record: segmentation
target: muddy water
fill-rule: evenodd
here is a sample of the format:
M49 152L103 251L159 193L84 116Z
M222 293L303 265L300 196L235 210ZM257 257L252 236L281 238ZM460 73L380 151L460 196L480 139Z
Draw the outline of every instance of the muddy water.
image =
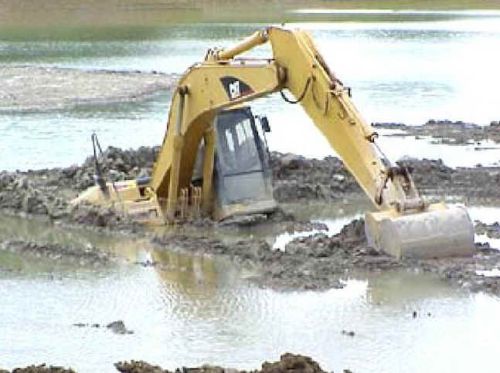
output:
M249 268L236 268L225 260L154 251L149 242L50 227L38 222L0 217L1 239L31 239L86 247L92 245L117 254L119 259L103 266L87 267L68 261L55 262L44 258L0 252L0 366L8 368L42 362L72 366L80 372L112 372L112 363L125 359L143 359L170 368L208 363L252 369L265 359L273 359L286 350L312 355L328 370L402 372L497 371L500 300L484 294L471 295L449 286L431 276L402 273L371 275L357 274L343 290L280 293L251 286L245 279L253 274ZM498 72L499 14L430 18L409 15L401 22L385 22L363 15L363 23L353 15L343 16L345 22L308 23L299 25L312 31L328 62L354 93L354 99L368 121L394 121L418 124L432 118L467 120L483 124L499 119ZM23 30L0 31L0 63L15 65L54 65L64 67L179 72L202 57L207 47L230 44L262 24L194 24L131 29L123 27L108 28L46 29L41 33ZM161 143L170 95L165 92L142 103L90 106L46 113L5 113L0 115L0 169L38 168L79 163L90 153L89 134L96 129L104 146L134 147ZM332 152L297 107L285 106L277 95L255 105L257 113L268 113L273 129L269 139L271 149L321 157ZM388 138L383 144L391 158L407 155L416 157L440 158L452 166L499 163L500 156L497 145L461 146L434 145L425 139L409 144L398 138ZM359 202L319 209L317 205L302 206L296 215L326 223L332 232L367 208ZM295 234L279 234L270 229L222 233L232 239L244 235L264 236L279 249ZM134 334L118 336L105 328L78 328L73 323L98 323L102 325L121 319ZM472 218L494 223L500 215L498 208L479 207L471 209ZM149 258L162 262L162 269L134 264ZM342 330L354 331L354 337L342 334Z
M406 14L402 22L381 21L376 17L358 19L355 14L343 16L343 22L293 24L310 30L329 64L347 86L352 87L355 102L368 121L420 124L432 118L462 120L485 124L498 119L499 96L495 91L500 82L496 67L500 40L500 15L494 12L486 15L480 12L466 15L451 13L443 21L420 14ZM138 28L89 28L45 29L41 33L28 29L10 29L0 31L0 62L13 65L52 65L65 67L174 72L180 73L203 56L208 47L229 45L263 24L205 24L156 26ZM94 129L101 135L103 143L123 147L160 144L164 132L170 95L164 93L149 102L95 107L86 107L56 112L23 114L13 113L1 114L0 127L3 141L0 150L0 169L36 168L77 163L90 152L88 136ZM333 152L299 108L284 104L278 95L255 104L258 114L268 113L273 129L269 137L270 146L277 151L299 153L320 158ZM493 164L500 159L499 146L465 146L454 152L445 147L430 144L424 139L416 147L402 146L398 138L384 145L391 156L440 157L452 165ZM265 47L255 53L263 57L269 51Z
M0 220L0 238L32 240L85 247L91 244L116 254L119 258L111 264L95 267L85 267L63 260L56 262L28 255L0 252L0 296L3 301L0 311L0 364L8 368L39 362L72 366L80 372L112 372L112 362L125 359L142 359L171 368L181 365L196 365L206 362L242 368L253 368L266 359L273 359L284 351L296 351L313 356L327 369L340 370L399 372L403 371L464 372L475 370L494 373L497 361L500 299L480 293L473 295L452 287L429 275L398 272L366 275L360 272L348 281L344 289L319 292L277 292L252 286L244 279L253 274L249 268L239 268L224 260L156 250L145 240L135 240L74 229L58 228L39 221L2 216ZM347 220L359 214L364 205L330 205L327 209L317 205L293 209L298 216L327 223L333 232ZM103 324L122 319L133 334L117 335L106 328L76 327L74 323ZM488 222L499 216L499 208L476 206L471 208L472 218ZM255 229L251 231L240 231L232 235L259 235L280 244L281 238L271 231ZM144 266L137 263L153 259L162 266ZM354 332L354 336L343 334L342 330Z

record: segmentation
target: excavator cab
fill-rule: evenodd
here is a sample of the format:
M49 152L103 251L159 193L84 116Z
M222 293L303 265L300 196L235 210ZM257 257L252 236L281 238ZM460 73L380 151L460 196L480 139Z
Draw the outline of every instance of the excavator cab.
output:
M277 206L272 194L272 174L265 136L265 131L269 131L267 120L259 120L261 125L260 130L256 124L256 119L252 112L250 107L240 107L235 109L222 111L218 114L215 120L216 144L214 183L216 199L215 219L220 220L233 216L261 213L269 213L275 210Z

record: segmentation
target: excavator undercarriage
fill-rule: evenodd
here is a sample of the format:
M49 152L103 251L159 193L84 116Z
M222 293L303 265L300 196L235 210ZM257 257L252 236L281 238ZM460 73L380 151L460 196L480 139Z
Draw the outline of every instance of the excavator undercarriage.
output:
M220 220L239 215L272 212L277 206L272 195L272 175L265 134L270 129L266 117L256 118L245 103L278 91L288 103L301 105L317 128L326 138L378 211L366 213L365 221L368 243L397 257L430 258L473 254L474 246L473 226L466 210L461 207L452 207L441 203L429 204L420 196L409 172L403 165L393 164L384 155L376 143L378 135L363 119L351 101L350 92L329 68L308 34L304 31L270 27L257 32L234 47L222 50L210 49L202 62L193 66L182 76L172 101L166 133L150 179L146 180L133 180L106 184L101 181L78 197L74 203L85 201L100 204L113 204L139 220L151 223L162 224L204 215ZM265 43L271 43L273 57L265 59L243 58L239 55Z

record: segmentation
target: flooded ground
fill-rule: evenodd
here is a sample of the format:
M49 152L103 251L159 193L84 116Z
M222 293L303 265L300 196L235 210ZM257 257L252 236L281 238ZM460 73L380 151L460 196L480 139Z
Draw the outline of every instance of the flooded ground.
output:
M310 355L326 370L362 372L380 371L387 372L497 371L500 300L498 296L465 290L442 281L437 274L406 271L356 272L347 277L344 288L318 291L277 291L254 284L255 269L216 255L196 255L158 248L148 239L115 232L91 230L1 214L0 219L0 242L37 242L32 251L0 250L0 368L13 368L38 362L72 367L79 372L114 372L113 362L138 358L170 369L207 363L253 370L265 360L276 360L285 350ZM353 88L355 102L369 122L401 122L412 126L434 119L466 120L484 126L500 119L497 70L500 16L497 12L405 12L312 12L304 10L294 13L292 26L309 28L327 60L345 84ZM265 24L187 23L200 15L189 9L171 12L172 18L182 13L183 24L165 24L166 17L147 18L148 26L91 27L83 23L77 27L47 27L38 31L24 27L0 28L0 63L14 69L24 65L68 68L88 72L97 69L149 72L180 73L203 56L208 47L228 45ZM140 102L91 103L49 110L0 112L0 170L35 169L80 164L90 152L90 133L97 131L104 146L133 147L159 145L163 137L171 92L164 89ZM402 157L441 159L450 167L499 166L500 150L497 142L452 145L425 138L386 136L379 141L392 160ZM317 158L333 153L298 108L285 105L277 95L255 104L256 114L268 114L273 130L269 138L270 149ZM327 225L329 237L360 215L369 207L364 199L338 199L284 205L300 219ZM246 229L206 230L195 228L198 234L231 242L241 239L262 239L278 251L294 238L319 233L290 231L270 226ZM472 218L491 225L500 220L499 202L470 199L468 208ZM103 260L85 260L62 252L66 246L90 253L106 252ZM121 320L132 334L116 334L104 325ZM500 249L499 239L478 233L476 240ZM44 246L60 250L48 256L39 254ZM498 277L498 267L481 274ZM379 133L393 135L392 129L380 129ZM297 22L308 12L307 22ZM81 323L100 327L78 327ZM486 180L496 180L493 172ZM496 186L489 185L490 196ZM267 54L265 47L257 55Z
M366 275L361 273L349 280L345 288L319 292L277 292L252 286L244 278L252 274L217 258L153 251L145 242L53 228L40 222L1 217L1 239L13 237L80 245L95 245L113 252L123 259L112 264L95 268L30 256L0 253L2 266L0 291L3 301L1 323L2 365L8 368L28 363L48 362L72 367L80 372L113 372L112 364L118 360L141 359L170 368L180 364L194 366L209 361L214 364L249 369L258 366L263 359L275 359L284 351L299 351L312 356L327 369L339 370L347 366L354 371L380 371L397 372L403 369L436 372L450 369L465 371L474 368L493 372L496 361L496 336L500 331L497 315L500 310L499 298L481 294L473 295L447 285L431 275L396 272ZM80 328L74 323L105 324L121 319L134 334L116 335L106 328ZM149 254L162 263L162 267L134 264ZM473 216L482 218L485 214L478 207ZM354 331L353 337L341 331ZM401 354L407 354L409 359L401 360Z

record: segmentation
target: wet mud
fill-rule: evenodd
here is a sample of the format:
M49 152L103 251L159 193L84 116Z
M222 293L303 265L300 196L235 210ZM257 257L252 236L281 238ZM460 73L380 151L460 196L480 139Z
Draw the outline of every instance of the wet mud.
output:
M488 140L496 143L500 143L500 121L493 121L487 126L480 126L476 124L459 121L439 120L430 120L426 123L418 126L411 126L400 123L373 123L374 128L394 129L402 132L394 134L384 134L384 136L405 136L426 137L431 137L437 143L452 145L457 145L472 144Z
M479 221L478 220L475 224L475 231L476 233L481 235L485 235L489 238L498 239L500 239L500 223L496 222L492 224L486 224Z
M274 180L274 196L280 202L285 202L315 200L336 200L348 198L355 195L364 196L363 192L354 179L344 167L340 159L333 157L327 157L321 160L311 159L296 155L272 153L272 161ZM415 159L406 159L398 162L401 166L407 167L410 171L417 187L422 195L435 196L454 196L465 202L471 199L495 200L500 199L500 167L452 168L445 165L441 160Z
M252 267L255 271L255 276L249 280L263 287L269 287L279 290L315 290L344 287L345 281L355 270L384 270L400 268L401 264L392 257L365 246L364 222L360 220L354 220L343 228L339 234L329 237L324 234L318 234L311 237L301 238L294 240L285 246L285 251L275 250L265 241L257 239L240 240L232 243L226 243L220 240L182 235L166 235L153 238L153 242L161 248L170 250L175 249L200 255L223 255L229 257L235 262L243 266ZM159 269L163 270L160 263Z
M155 234L134 222L117 210L88 205L72 206L68 202L80 192L93 184L94 164L91 157L81 165L55 169L19 172L0 172L0 212L49 219L55 224L83 226L90 229L97 229L149 237L159 249L175 249L202 255L223 255L231 258L234 262L254 269L255 276L251 280L259 285L282 290L293 289L322 289L342 287L347 279L359 272L370 272L406 269L432 272L452 283L476 290L485 290L498 294L498 278L479 274L500 265L500 258L496 251L480 246L472 259L445 260L424 262L400 262L385 254L366 246L362 221L356 220L345 226L339 234L332 236L321 234L294 240L287 245L284 251L275 250L264 240L250 238L232 242L184 233L180 230L170 230L162 235ZM274 195L279 202L299 202L347 200L364 194L338 158L329 157L322 160L310 159L290 154L272 153L272 166L274 177ZM412 171L416 184L424 194L438 199L454 197L463 202L473 199L498 203L500 199L500 167L450 168L439 161L425 160L405 160L403 165ZM142 147L136 150L107 149L101 161L106 176L115 181L149 175L159 148ZM285 211L278 211L274 216L219 224L203 219L189 224L219 231L256 224L273 224L281 231L296 231L327 230L321 224L299 221ZM3 242L4 247L27 252L52 252L45 245L33 243ZM497 225L486 226L478 221L476 231L495 238L498 234ZM56 248L54 256L67 254Z
M302 355L289 353L282 354L279 361L271 362L264 362L259 369L246 371L205 364L199 367L183 367L172 370L163 369L159 366L150 364L144 361L123 361L115 363L114 366L118 372L125 373L222 373L326 373L315 360L310 357ZM34 365L24 368L16 368L11 371L0 369L0 373L77 373L73 370L54 366L47 366L44 364L36 366ZM348 369L343 372L350 372Z
M19 112L48 111L64 109L88 105L104 104L135 101L141 100L161 91L172 90L179 76L154 72L91 70L51 67L19 66L0 66L0 79L3 83L0 87L0 112Z
M4 251L22 255L27 255L36 258L42 258L55 261L68 263L83 267L94 267L108 265L117 261L117 258L113 255L98 248L88 245L85 247L77 247L73 246L20 240L5 240L0 242L0 251Z
M273 362L264 362L260 369L247 371L220 367L221 366L204 365L194 368L189 368L185 367L176 369L174 373L286 373L326 373L319 365L319 364L310 357L288 353L286 353L281 356L279 361ZM168 370L164 370L158 366L154 366L142 361L131 361L129 362L120 362L115 364L116 369L123 373L172 373Z

